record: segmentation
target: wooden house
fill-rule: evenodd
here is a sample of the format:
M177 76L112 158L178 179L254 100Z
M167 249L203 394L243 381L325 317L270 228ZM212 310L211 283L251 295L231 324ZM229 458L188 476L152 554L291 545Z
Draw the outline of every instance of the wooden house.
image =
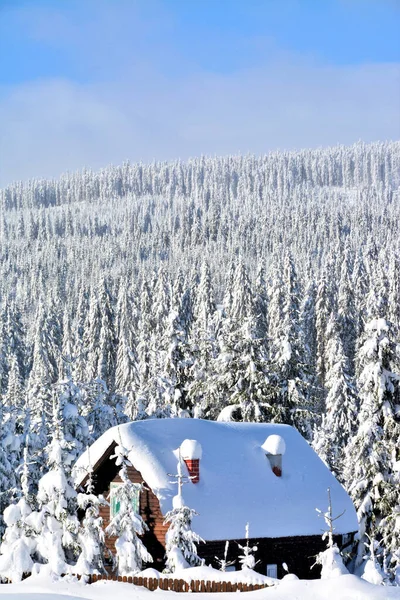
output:
M287 425L215 422L196 419L156 419L129 423L111 429L98 439L78 461L75 469L77 488L85 483L89 461L93 468L96 492L108 498L110 505L101 510L105 528L117 507L113 501L113 490L120 482L117 466L112 458L116 445L122 441L132 465L128 470L132 482L144 485L132 501L150 529L142 539L155 561L152 566L160 570L164 567L166 526L163 517L172 507L172 499L177 493L175 478L179 457L188 482L183 488L183 496L187 505L199 513L193 522L193 528L206 542L198 546L198 553L209 564L216 566L216 558L222 558L226 540L230 541L228 559L235 561L238 569L239 542L243 546L247 522L250 530L250 544L258 546L256 571L280 578L284 573L281 563L286 563L290 571L302 578L318 577L318 569L310 570L316 554L326 547L320 536L326 525L315 508L326 511L328 502L327 490L330 489L334 514L344 513L336 523L335 539L341 548L350 544L358 527L355 509L347 493L297 430ZM108 548L114 552L114 540L107 539Z

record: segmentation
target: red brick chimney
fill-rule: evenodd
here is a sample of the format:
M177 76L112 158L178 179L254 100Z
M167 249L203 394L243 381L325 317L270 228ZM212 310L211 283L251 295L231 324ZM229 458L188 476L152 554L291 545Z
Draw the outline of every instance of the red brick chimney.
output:
M185 463L192 483L197 484L200 480L200 460L202 456L202 448L200 444L197 440L191 440L187 439L182 442L180 447L180 451L181 457Z
M265 441L261 448L265 451L266 456L270 463L271 469L275 476L280 477L282 476L282 457L285 453L286 447L285 443L282 437L278 435L270 435Z

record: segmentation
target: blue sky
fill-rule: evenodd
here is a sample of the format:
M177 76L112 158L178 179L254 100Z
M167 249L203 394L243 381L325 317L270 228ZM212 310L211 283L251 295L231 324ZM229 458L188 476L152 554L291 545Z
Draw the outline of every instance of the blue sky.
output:
M184 158L199 154L260 153L279 148L312 147L329 144L400 138L400 0L0 0L0 184L21 178L51 176L86 166L94 168L121 161Z

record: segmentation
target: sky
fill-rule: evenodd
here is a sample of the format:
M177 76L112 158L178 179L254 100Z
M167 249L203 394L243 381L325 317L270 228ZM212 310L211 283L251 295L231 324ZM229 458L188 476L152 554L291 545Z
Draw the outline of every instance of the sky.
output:
M95 169L123 162L182 159L203 154L212 155L262 153L278 149L294 149L400 138L400 0L0 0L0 186L21 179L51 177L86 167Z

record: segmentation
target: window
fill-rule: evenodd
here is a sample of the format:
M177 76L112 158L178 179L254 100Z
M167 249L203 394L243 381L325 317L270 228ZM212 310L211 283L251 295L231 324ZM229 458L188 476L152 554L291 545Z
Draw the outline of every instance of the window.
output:
M351 534L347 533L342 535L342 545L345 546L349 545L351 542Z
M269 564L267 565L266 574L267 576L273 578L277 578L277 564Z
M117 498L115 493L116 489L123 483L111 482L110 487L110 520L114 518L115 515L119 512L120 508L120 503ZM141 486L138 484L134 484L135 492L132 498L132 506L135 512L135 513L139 513L139 509L140 491Z

